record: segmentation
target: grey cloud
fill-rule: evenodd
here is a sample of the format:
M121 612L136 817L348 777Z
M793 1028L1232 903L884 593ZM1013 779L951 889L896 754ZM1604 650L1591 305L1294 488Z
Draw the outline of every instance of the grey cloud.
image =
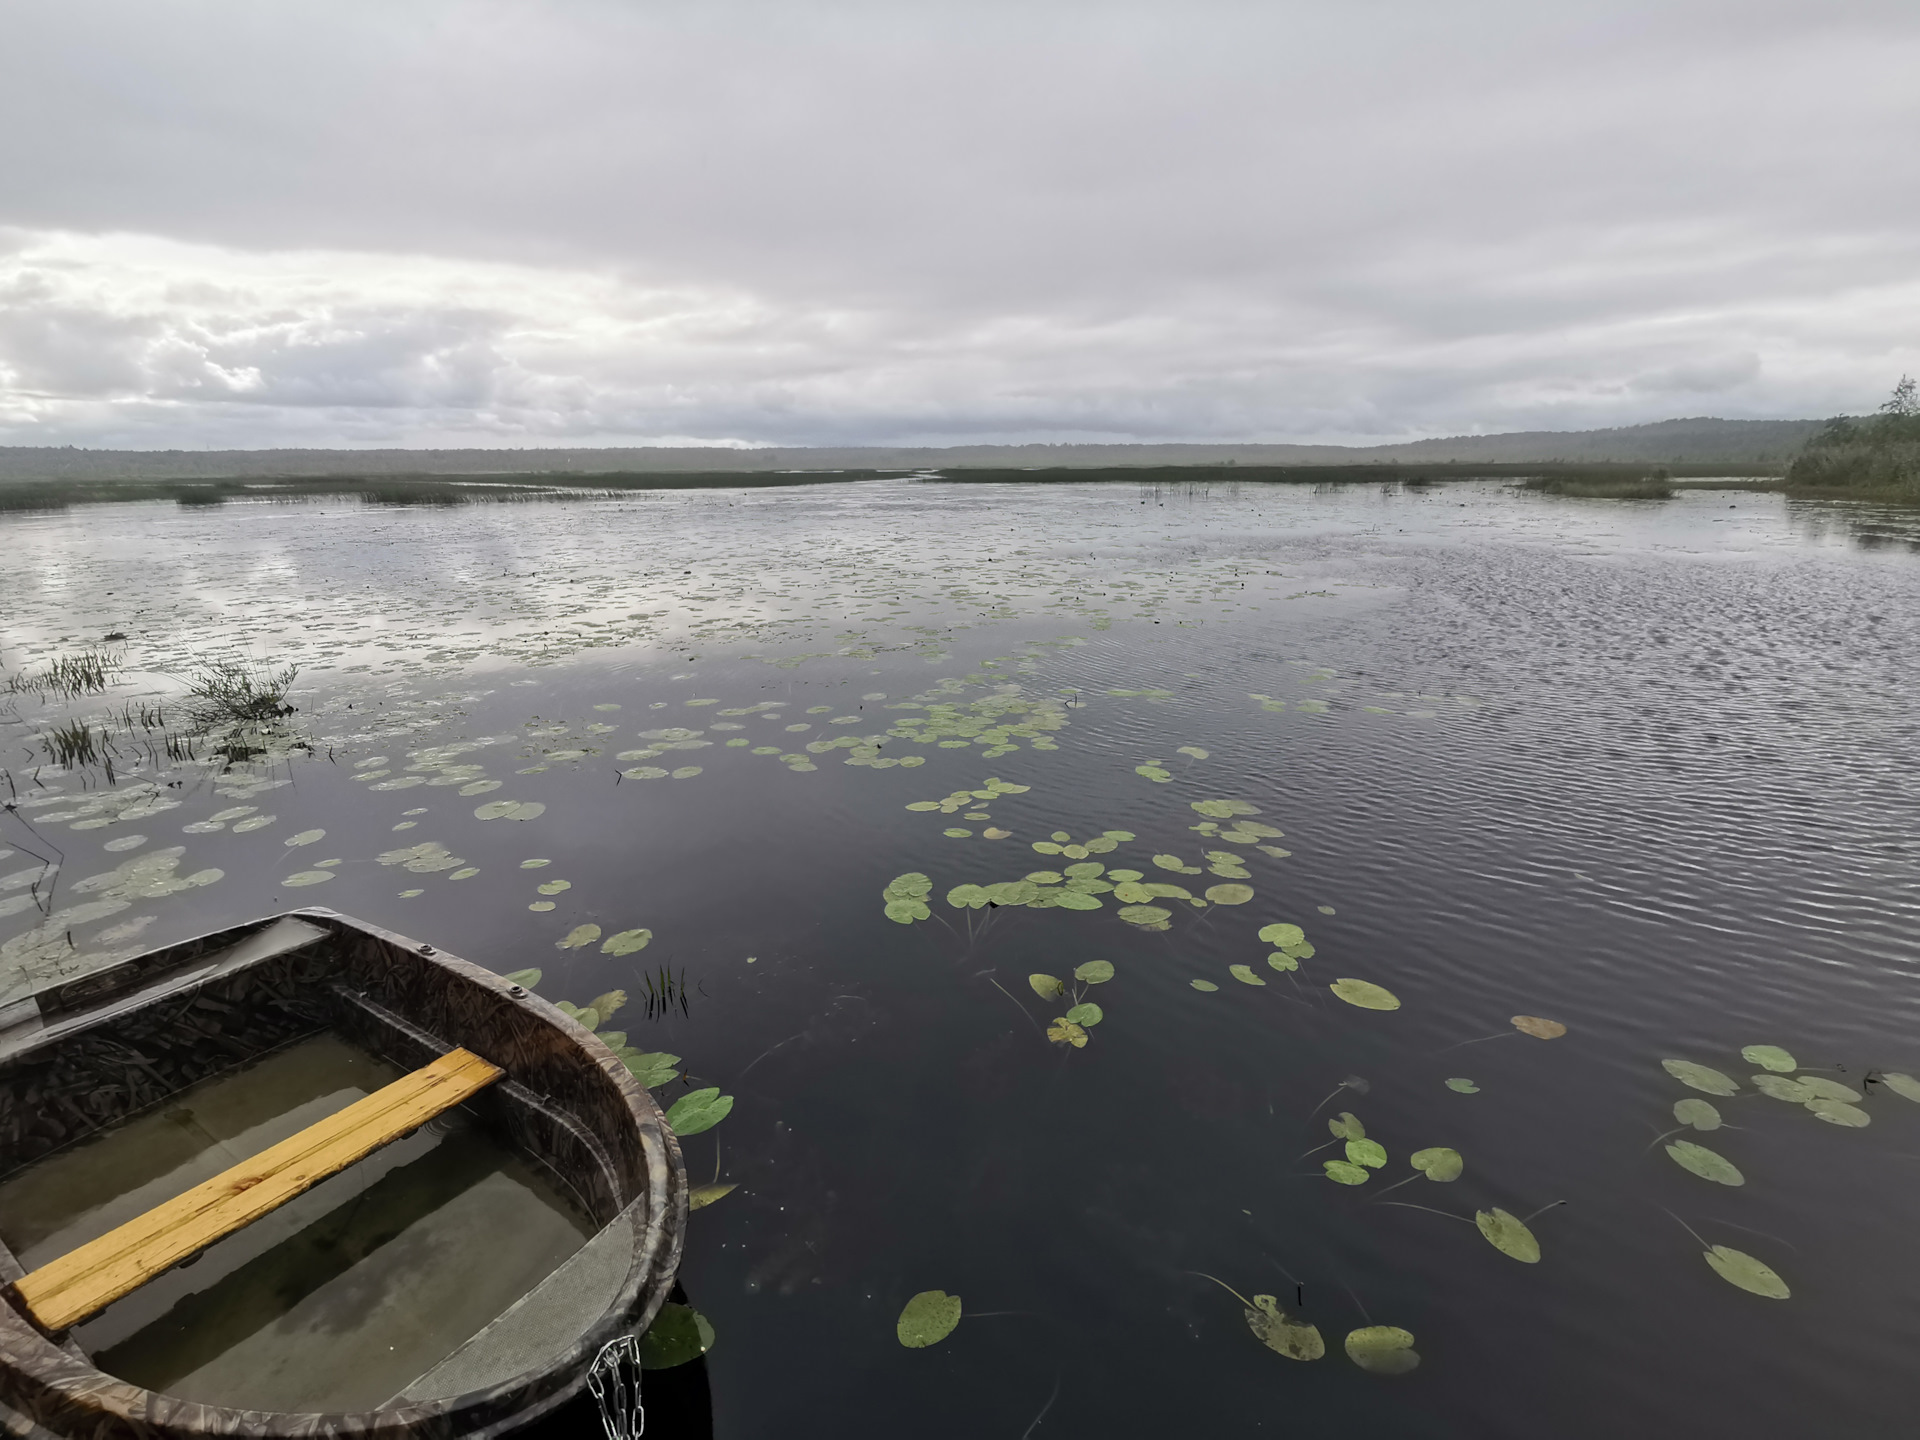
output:
M1920 154L1914 149L1920 13L1912 4L1751 0L1242 3L611 4L452 3L170 7L82 1L12 11L0 72L0 274L43 291L1 301L0 439L201 429L208 439L466 437L479 443L684 437L799 443L997 438L1325 438L1623 423L1713 404L1728 415L1815 414L1867 403L1900 368L1920 369ZM291 256L300 274L233 279L249 259ZM158 258L104 240L160 236L187 248Z

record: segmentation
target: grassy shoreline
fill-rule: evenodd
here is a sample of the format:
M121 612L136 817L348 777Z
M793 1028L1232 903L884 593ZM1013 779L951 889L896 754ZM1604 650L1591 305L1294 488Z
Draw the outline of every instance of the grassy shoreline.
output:
M187 508L242 502L291 503L338 499L378 505L424 506L581 500L634 491L752 488L851 483L888 478L914 478L926 483L988 484L1129 483L1141 485L1282 484L1290 485L1431 484L1507 478L1559 493L1608 493L1608 488L1644 481L1646 466L1629 463L1480 464L1445 462L1433 464L1382 463L1351 465L1160 465L1023 469L956 467L921 470L736 471L555 473L472 476L435 473L187 479L90 480L51 478L0 481L0 512L56 512L80 505L166 500ZM1674 466L1679 473L1713 478L1713 483L1766 486L1779 484L1774 467L1727 465Z

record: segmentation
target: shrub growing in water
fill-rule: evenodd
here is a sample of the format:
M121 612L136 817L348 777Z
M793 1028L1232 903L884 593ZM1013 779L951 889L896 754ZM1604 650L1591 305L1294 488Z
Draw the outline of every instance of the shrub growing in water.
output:
M1785 478L1790 487L1866 491L1890 498L1920 501L1920 388L1911 377L1903 376L1886 402L1870 418L1836 417L1810 440L1788 468Z

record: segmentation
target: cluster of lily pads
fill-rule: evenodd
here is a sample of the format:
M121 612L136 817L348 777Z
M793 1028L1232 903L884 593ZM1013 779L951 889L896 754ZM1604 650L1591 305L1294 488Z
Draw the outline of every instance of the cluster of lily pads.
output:
M1110 981L1116 972L1109 961L1095 960L1076 967L1072 974L1074 984L1070 996L1066 982L1051 974L1035 973L1028 976L1030 987L1044 1000L1055 1001L1070 997L1071 1002L1063 1016L1054 1017L1046 1033L1049 1042L1084 1049L1088 1042L1087 1030L1103 1021L1104 1013L1100 1006L1085 999L1088 987Z
M1250 1332L1266 1347L1291 1360L1309 1362L1325 1357L1325 1342L1317 1326L1288 1314L1273 1295L1257 1294L1250 1300L1215 1276L1203 1275L1239 1300ZM1350 1330L1342 1346L1352 1363L1371 1373L1391 1376L1406 1374L1417 1367L1421 1359L1413 1348L1415 1337L1402 1327L1370 1325Z
M1743 1047L1740 1057L1760 1070L1749 1077L1754 1093L1804 1109L1816 1119L1842 1128L1857 1129L1870 1125L1867 1087L1876 1084L1907 1100L1920 1104L1920 1078L1897 1072L1868 1071L1859 1088L1802 1068L1792 1054L1778 1045L1756 1044ZM1739 1250L1701 1240L1705 1262L1724 1280L1763 1298L1785 1299L1791 1296L1786 1282L1766 1263ZM1745 1175L1731 1159L1696 1141L1683 1140L1664 1146L1665 1152L1679 1167L1700 1178L1732 1188L1745 1185ZM1666 1073L1691 1089L1720 1098L1745 1097L1739 1081L1720 1069L1694 1061L1670 1058L1661 1062ZM1672 1113L1680 1128L1708 1133L1724 1124L1720 1109L1707 1100L1689 1096L1673 1103ZM1669 1130L1660 1140L1679 1131Z

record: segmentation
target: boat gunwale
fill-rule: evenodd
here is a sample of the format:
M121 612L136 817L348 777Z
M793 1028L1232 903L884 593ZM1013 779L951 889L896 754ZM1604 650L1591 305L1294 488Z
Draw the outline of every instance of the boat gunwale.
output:
M621 1118L629 1129L622 1152L638 1156L638 1172L609 1176L621 1206L600 1228L642 1207L646 1223L636 1226L628 1270L608 1307L569 1345L534 1368L477 1391L350 1412L265 1411L185 1400L114 1378L73 1353L65 1335L48 1336L31 1323L11 1295L0 1306L0 1380L9 1380L0 1405L33 1418L38 1434L89 1440L122 1435L150 1440L198 1440L202 1437L366 1437L370 1440L476 1440L511 1433L570 1400L584 1389L587 1367L611 1339L643 1332L671 1289L680 1259L687 1209L685 1166L660 1106L599 1037L550 1003L484 967L400 934L323 907L308 907L229 927L147 953L127 968L135 984L106 988L99 1005L112 1019L126 1013L125 1000L151 987L172 1000L239 972L209 969L181 983L179 978L197 959L291 916L328 930L332 947L372 945L389 964L415 967L452 997L487 1009L486 1018L502 1024L530 1021L560 1037L572 1063L584 1080L592 1071L617 1094ZM32 1038L0 1061L0 1073L88 1032L84 1013L62 1008L59 1028ZM488 1056L516 1079L512 1057ZM436 1042L464 1043L435 1031Z

